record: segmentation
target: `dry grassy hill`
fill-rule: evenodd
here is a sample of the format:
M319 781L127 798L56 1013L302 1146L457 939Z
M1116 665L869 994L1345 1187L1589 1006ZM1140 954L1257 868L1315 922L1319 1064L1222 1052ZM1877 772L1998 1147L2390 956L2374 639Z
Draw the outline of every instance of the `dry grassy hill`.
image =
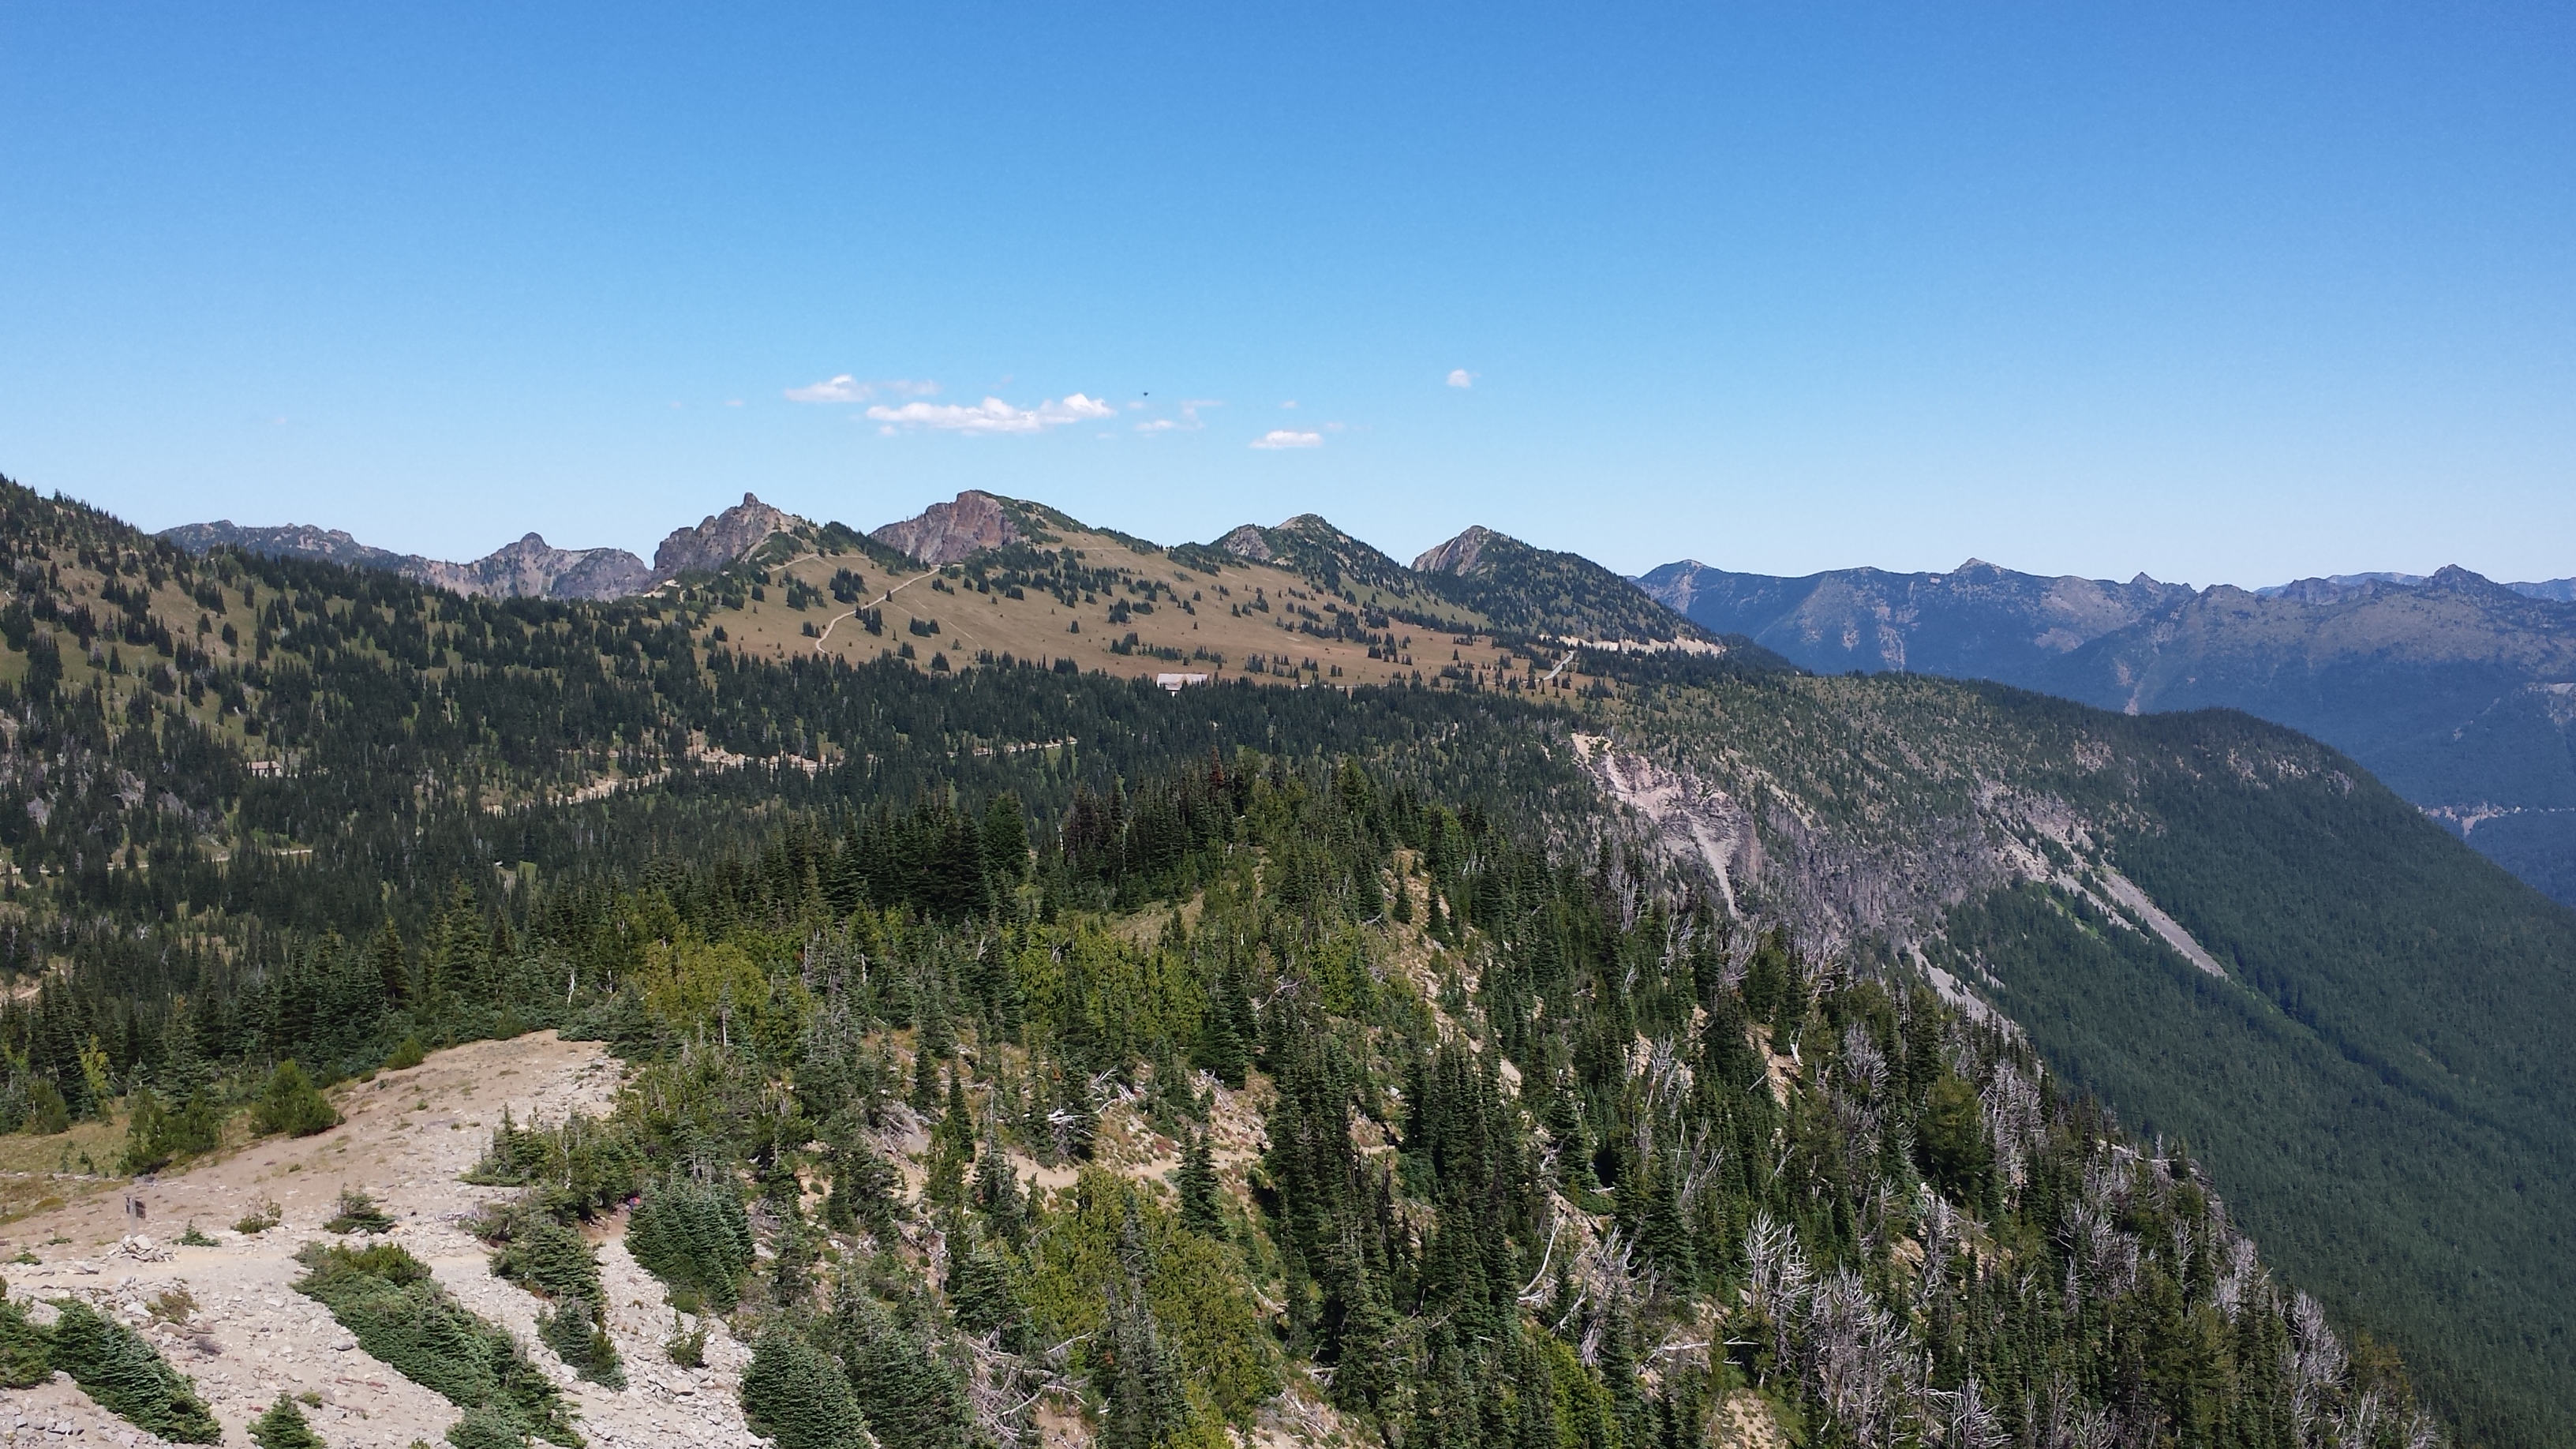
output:
M962 669L1002 655L1142 678L1177 672L1285 684L1436 683L1471 675L1483 686L1531 688L1556 665L1560 651L1503 646L1476 616L1451 608L1448 631L1389 617L1375 588L1352 588L1339 596L1275 564L1225 559L1206 549L1167 549L1106 532L1061 526L1038 538L987 549L945 567L889 566L858 551L782 534L741 564L759 580L756 591L710 608L697 634L701 641L776 661L804 655L859 661L886 655L910 658L917 667ZM1545 687L1570 691L1581 682L1569 669Z

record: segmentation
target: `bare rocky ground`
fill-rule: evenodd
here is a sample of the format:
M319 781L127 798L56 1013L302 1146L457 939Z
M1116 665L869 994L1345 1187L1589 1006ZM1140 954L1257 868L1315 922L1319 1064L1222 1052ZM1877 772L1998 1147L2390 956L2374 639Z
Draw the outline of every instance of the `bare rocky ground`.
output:
M608 1107L621 1069L597 1044L561 1042L550 1032L440 1051L419 1067L344 1086L332 1094L347 1120L334 1130L303 1140L268 1139L185 1173L86 1200L8 1225L0 1256L31 1253L39 1262L1 1265L13 1297L86 1299L146 1334L212 1405L230 1445L248 1445L245 1425L284 1392L315 1396L306 1416L335 1449L403 1449L417 1439L439 1444L457 1409L363 1353L321 1305L293 1291L296 1249L313 1240L339 1241L323 1228L343 1187L369 1193L398 1220L393 1233L467 1308L514 1333L578 1408L580 1430L594 1446L754 1446L735 1393L749 1350L711 1320L704 1371L674 1367L662 1347L674 1326L661 1289L623 1250L622 1223L611 1223L600 1246L609 1325L630 1379L623 1392L577 1381L535 1337L540 1299L490 1275L487 1250L460 1225L476 1207L512 1192L458 1181L480 1156L505 1106L522 1123ZM52 1385L0 1394L0 1443L158 1445L57 1376ZM272 1201L282 1211L280 1225L253 1236L231 1226ZM216 1247L181 1247L174 1241L191 1221ZM193 1299L193 1312L153 1311L175 1289ZM126 1217L125 1195L143 1203L141 1225Z

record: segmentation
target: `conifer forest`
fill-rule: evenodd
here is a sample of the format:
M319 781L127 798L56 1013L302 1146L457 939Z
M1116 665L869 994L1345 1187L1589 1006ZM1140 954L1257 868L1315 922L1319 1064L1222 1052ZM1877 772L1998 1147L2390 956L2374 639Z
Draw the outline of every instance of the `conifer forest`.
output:
M367 1356L452 1404L451 1444L585 1443L580 1401L741 1344L740 1414L779 1449L1311 1444L1600 1449L1752 1444L1927 1449L2396 1449L2568 1442L2570 1248L2517 1266L2518 1244L2569 1201L2565 1089L2526 1089L2566 1010L2514 1003L2499 983L2566 974L2576 927L2320 745L2234 715L2121 718L1988 685L1808 676L1758 649L1576 656L1534 617L1490 636L1529 669L1346 689L1225 681L1174 691L1045 659L768 659L726 647L717 619L770 576L758 555L666 591L605 603L462 597L385 573L162 544L76 502L0 490L1 1130L43 1140L98 1123L116 1146L89 1176L124 1182L338 1129L347 1089L465 1044L553 1032L613 1056L620 1076L602 1105L492 1123L473 1181L493 1274L545 1300L532 1341L485 1322L360 1193L302 1254L296 1284ZM220 1432L169 1355L120 1325L20 1299L0 1311L0 1374L64 1371L137 1426L182 1443ZM659 1285L670 1341L622 1347L604 1328L603 1241ZM257 1442L323 1442L284 1396ZM841 533L854 583L895 566ZM1581 689L1519 687L1562 661ZM2150 913L2213 955L2187 961Z

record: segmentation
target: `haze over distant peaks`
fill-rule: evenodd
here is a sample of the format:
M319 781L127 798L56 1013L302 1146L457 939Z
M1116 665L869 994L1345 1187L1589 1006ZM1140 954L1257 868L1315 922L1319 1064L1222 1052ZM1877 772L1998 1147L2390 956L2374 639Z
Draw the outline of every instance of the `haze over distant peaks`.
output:
M2227 706L2300 729L2348 751L2403 795L2537 888L2576 905L2576 607L2576 580L2501 585L2455 565L2427 575L2386 572L2317 577L2253 590L2223 584L2200 590L2138 576L2128 583L2024 574L1971 560L1947 574L1848 569L1794 578L1724 572L1690 560L1662 566L1636 580L1641 588L1711 630L1745 635L1801 666L1824 673L1898 671L1989 679L2133 713Z
M216 547L231 547L268 557L307 559L355 567L379 568L462 594L602 600L626 596L651 586L652 571L632 553L616 548L569 550L555 548L533 532L481 559L462 564L363 545L346 532L305 525L246 527L225 520L164 529L159 537L200 555Z
M742 503L666 536L652 565L620 548L560 549L533 532L475 561L460 563L395 552L360 543L345 531L298 524L247 528L226 520L163 529L158 536L196 554L227 546L268 557L304 559L388 570L430 585L469 595L604 600L631 596L688 571L721 569L776 533L798 527L802 521L745 493Z

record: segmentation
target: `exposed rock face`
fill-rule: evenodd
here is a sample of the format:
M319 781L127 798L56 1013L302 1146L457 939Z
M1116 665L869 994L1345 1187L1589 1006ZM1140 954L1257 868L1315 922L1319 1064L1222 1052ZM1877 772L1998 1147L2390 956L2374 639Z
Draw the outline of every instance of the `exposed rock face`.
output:
M535 532L473 563L458 563L398 553L358 543L348 532L305 525L242 527L227 520L166 529L160 536L195 553L226 545L265 556L325 561L346 566L380 568L435 586L470 595L605 600L627 596L650 587L655 578L639 557L618 548L568 550L551 547Z
M1270 563L1276 556L1260 528L1246 523L1219 539L1216 546L1227 553L1256 562Z
M667 580L689 570L717 570L728 565L775 534L795 527L800 520L745 493L741 504L704 519L697 527L674 530L658 547L651 573L654 580Z
M272 527L245 527L221 519L212 523L188 524L166 529L156 535L192 553L202 554L218 547L232 547L267 557L307 559L349 565L397 569L412 557L358 543L348 532L294 524Z
M898 549L925 564L940 566L962 560L977 552L1019 541L1023 536L998 497L978 490L962 491L953 502L932 505L917 517L883 526L869 535L876 541Z
M620 598L651 588L656 576L640 557L621 549L566 550L550 546L533 531L516 542L467 565L420 559L399 570L412 577L465 594L604 600Z
M1488 540L1497 536L1484 526L1471 526L1456 537L1418 556L1411 565L1415 571L1463 575L1473 570L1480 560Z

